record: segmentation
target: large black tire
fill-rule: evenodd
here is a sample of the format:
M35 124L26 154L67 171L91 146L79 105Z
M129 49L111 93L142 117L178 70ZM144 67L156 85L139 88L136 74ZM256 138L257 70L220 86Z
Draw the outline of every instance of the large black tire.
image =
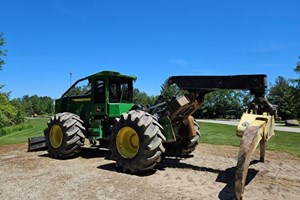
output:
M76 115L72 113L65 112L63 113L59 113L53 116L48 123L48 127L44 131L47 146L47 150L50 156L56 158L60 158L73 156L80 152L81 148L84 144L85 137L84 135L85 129L83 125L83 121Z
M199 142L201 135L198 123L194 119L194 127L196 132L196 136L192 137L184 137L189 130L188 126L183 124L183 122L180 126L178 130L178 137L176 142L164 143L165 151L166 149L165 154L166 156L185 157L189 156L196 148Z
M161 160L161 156L165 150L162 144L165 138L161 131L162 127L158 123L150 114L141 110L132 110L127 113L122 114L120 118L116 118L115 123L115 127L112 136L111 142L110 149L112 153L112 157L116 162L116 166L120 168L125 172L129 172L134 174L139 173L145 172L153 169Z

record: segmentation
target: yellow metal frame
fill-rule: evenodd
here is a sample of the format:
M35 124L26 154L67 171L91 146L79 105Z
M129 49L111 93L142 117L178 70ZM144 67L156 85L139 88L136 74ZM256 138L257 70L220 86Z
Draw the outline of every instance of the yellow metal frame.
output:
M272 136L275 134L274 131L275 122L274 117L273 115L269 115L266 113L262 114L264 115L260 115L244 113L242 116L242 117L237 128L237 133L236 131L237 136L242 137L246 129L250 126L258 126L260 127L265 123L264 127L260 130L260 134L262 139L267 140Z

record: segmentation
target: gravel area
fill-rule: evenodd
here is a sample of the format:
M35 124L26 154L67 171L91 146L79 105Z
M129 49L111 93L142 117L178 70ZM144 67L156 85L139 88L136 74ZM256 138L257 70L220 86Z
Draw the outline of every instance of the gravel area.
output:
M123 173L117 170L113 161L109 159L110 152L100 149L84 148L79 157L61 160L50 158L46 151L32 152L26 152L27 144L18 144L20 145L0 146L0 199L65 199L104 199L108 200L159 199L234 199L234 175L238 148L234 147L200 144L194 152L194 156L184 159L167 157L158 165L156 170L151 173L138 176ZM245 189L244 199L299 199L300 193L300 158L284 153L267 151L265 164L255 162L250 167L248 177L249 179ZM254 160L259 158L258 153L254 156Z

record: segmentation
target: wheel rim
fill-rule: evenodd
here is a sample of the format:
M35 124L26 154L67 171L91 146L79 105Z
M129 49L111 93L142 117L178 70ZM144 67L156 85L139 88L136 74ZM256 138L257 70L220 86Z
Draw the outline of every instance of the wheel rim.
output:
M59 125L55 125L51 127L50 134L50 138L49 136L50 142L52 147L57 148L62 144L63 136L62 130L60 126Z
M116 143L118 151L122 157L129 159L134 157L138 153L139 147L139 139L138 135L134 129L130 127L124 127L117 133Z

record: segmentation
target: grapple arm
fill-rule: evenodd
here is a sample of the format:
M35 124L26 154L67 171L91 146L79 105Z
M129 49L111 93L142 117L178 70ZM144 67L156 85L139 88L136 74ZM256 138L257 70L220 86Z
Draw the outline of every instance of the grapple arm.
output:
M174 107L177 109L171 109L170 119L176 119L176 116L181 115L190 107L199 108L207 93L220 90L249 90L255 97L248 107L248 110L243 115L237 130L237 136L242 137L236 169L235 182L235 193L236 199L242 199L249 166L253 154L257 146L260 144L260 161L264 162L266 144L267 140L274 134L274 124L276 113L276 107L269 103L265 97L265 93L267 86L267 76L263 74L257 75L247 75L225 76L173 76L168 79L168 85L176 84L181 90L185 90L194 95L194 102L198 102L197 107L192 101L180 106ZM178 99L175 105L180 105ZM173 114L175 117L172 118ZM192 112L187 113L191 114Z
M204 93L204 94L210 92L220 90L236 89L237 90L250 90L253 95L260 96L264 96L267 85L267 76L263 74L259 74L257 75L244 75L222 76L171 76L168 80L168 85L176 84L180 89L185 90L189 92Z
M204 100L204 96L210 92L221 90L226 90L230 89L235 90L250 90L251 94L255 95L255 97L264 97L267 86L267 76L263 74L257 75L244 75L222 76L173 76L169 77L168 81L168 85L176 84L179 89L187 91L189 93L184 95L168 99L164 99L164 90L153 108L150 113L154 115L159 112L160 117L168 115L170 119L173 124L185 120L189 116L196 112L201 106ZM159 109L158 110L156 105L161 105L159 104L163 103L164 107Z
M258 145L260 144L260 161L264 162L266 146L267 141L275 134L274 131L276 111L276 107L269 103L265 98L261 97L256 97L253 102L249 105L248 110L243 114L239 124L236 131L237 136L242 137L239 150L236 169L235 180L235 193L236 199L241 200L243 197L244 189L249 166L254 152Z

